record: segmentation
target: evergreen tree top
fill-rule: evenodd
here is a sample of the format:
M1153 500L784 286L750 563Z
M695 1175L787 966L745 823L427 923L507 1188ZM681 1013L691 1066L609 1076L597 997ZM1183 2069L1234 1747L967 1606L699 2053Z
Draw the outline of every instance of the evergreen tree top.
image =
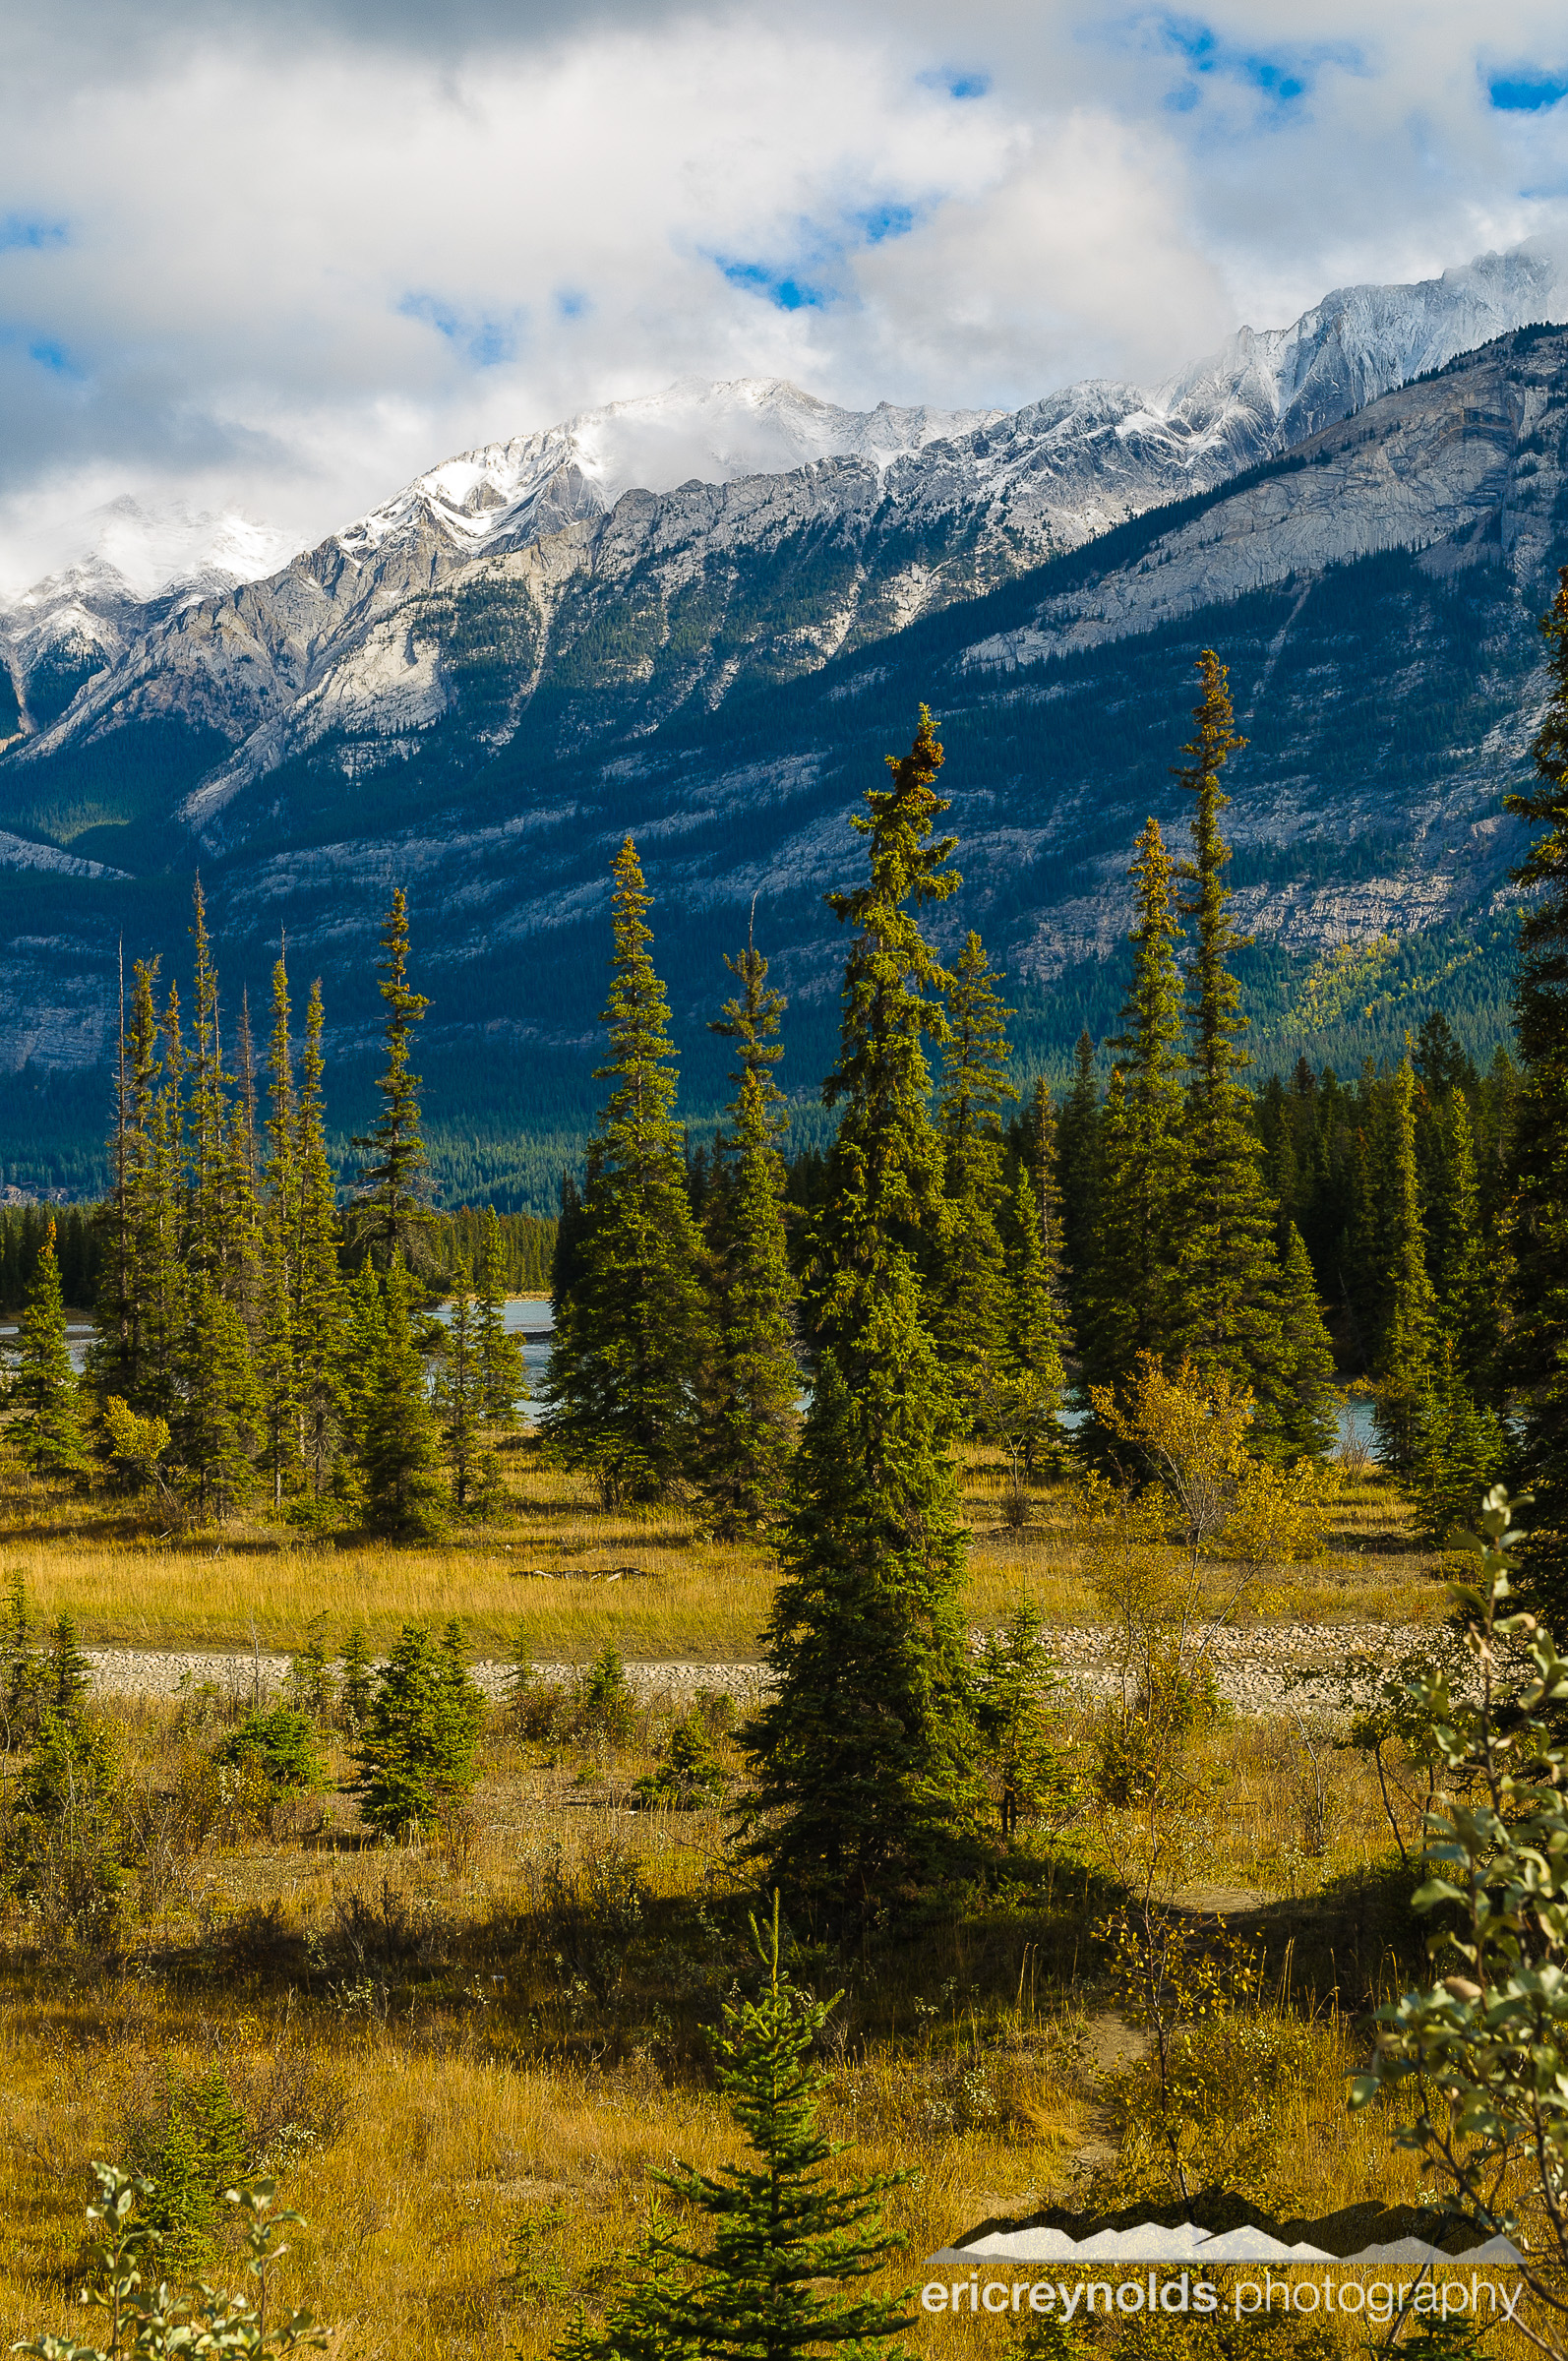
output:
M633 839L628 835L615 862L612 903L614 945L610 991L601 1016L610 1036L611 1058L594 1071L594 1078L618 1083L604 1110L600 1134L608 1140L624 1132L633 1143L656 1140L662 1148L676 1129L672 1113L679 1083L666 991L651 958L652 932L645 920L651 904Z
M1004 1031L1012 1010L1004 1005L995 988L1003 978L991 968L980 935L971 929L953 968L946 997L947 1030L943 1051L939 1103L941 1135L950 1150L960 1150L971 1137L1000 1139L999 1108L1019 1097L1006 1072L1011 1050Z
M377 1081L384 1112L371 1133L353 1137L352 1146L369 1152L355 1189L359 1229L386 1264L396 1249L417 1262L429 1209L423 1201L428 1188L427 1158L422 1136L419 1092L422 1078L410 1068L413 1028L422 1020L430 1004L427 997L410 989L407 976L409 940L406 894L401 885L395 889L381 933L380 992L388 1011L385 1029L388 1065Z
M1231 955L1251 941L1237 932L1228 912L1232 894L1223 881L1223 870L1232 854L1220 831L1219 815L1231 801L1219 786L1219 774L1229 757L1247 744L1235 732L1227 670L1213 649L1205 649L1196 661L1204 695L1193 712L1195 735L1182 750L1188 760L1174 772L1182 786L1197 799L1191 821L1193 859L1180 863L1179 874L1192 889L1177 904L1181 915L1193 920L1194 947L1187 975L1193 1007L1193 1037L1189 1060L1198 1086L1211 1093L1222 1092L1236 1070L1247 1062L1237 1041L1245 1027L1237 984L1227 963Z

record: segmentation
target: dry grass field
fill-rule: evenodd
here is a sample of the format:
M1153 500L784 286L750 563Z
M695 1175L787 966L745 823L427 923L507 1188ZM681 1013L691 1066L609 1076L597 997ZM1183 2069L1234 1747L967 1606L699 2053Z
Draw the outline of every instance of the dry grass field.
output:
M633 1809L677 1704L648 1694L622 1739L524 1736L498 1708L483 1734L472 1805L420 1847L369 1844L348 1793L349 1740L324 1731L321 1791L271 1815L167 1816L132 1887L137 1906L117 1946L97 1954L53 1943L14 1905L1 1957L0 2335L66 2326L90 2158L145 2152L177 2090L218 2071L260 2162L310 2221L286 2266L284 2293L337 2328L336 2350L364 2357L544 2355L582 2300L592 2312L646 2211L649 2165L719 2162L742 2148L706 2072L700 2030L748 1968L753 1878L728 1812ZM605 1515L582 1484L540 1468L528 1443L508 1458L513 1500L503 1521L424 1549L312 1541L256 1523L206 1536L137 1532L122 1507L77 1503L9 1476L0 1498L0 1567L20 1569L40 1618L68 1609L89 1643L290 1652L324 1614L333 1646L358 1618L379 1650L408 1617L458 1617L475 1656L507 1656L521 1632L535 1660L583 1665L611 1645L628 1658L702 1665L755 1658L777 1570L763 1550L718 1546L682 1515ZM796 1972L846 1992L829 2054L828 2129L855 2147L845 2170L919 2166L890 2209L909 2245L887 2283L918 2279L920 2259L984 2218L1056 2201L1117 2151L1116 2063L1138 2048L1111 2013L1093 1930L1139 1837L1130 1817L1089 1799L1092 1710L1064 1690L1058 1743L1079 1793L1024 1879L895 1950L830 1959L799 1928ZM1387 2117L1346 2118L1344 2081L1364 2052L1353 2015L1396 1975L1382 1885L1393 1845L1372 1765L1309 1715L1220 1719L1193 1740L1184 1836L1186 1905L1227 1914L1266 1955L1243 2014L1263 2114L1247 2099L1258 2200L1301 2212L1417 2194L1417 2167L1390 2145ZM1326 1552L1311 1564L1253 1571L1238 1621L1430 1624L1444 1605L1439 1571L1407 1544L1403 1507L1387 1483L1367 1476L1344 1486ZM1100 1619L1070 1494L1043 1489L1021 1532L1000 1520L1001 1470L979 1450L964 1465L975 1626L991 1625L1025 1592L1065 1632ZM112 1700L102 1711L126 1797L194 1794L222 1724L168 1701ZM916 2349L1006 2341L1005 2330L918 2319ZM743 1762L718 1706L709 1709L731 1796ZM1215 1565L1203 1577L1211 1600L1230 1598L1241 1571Z

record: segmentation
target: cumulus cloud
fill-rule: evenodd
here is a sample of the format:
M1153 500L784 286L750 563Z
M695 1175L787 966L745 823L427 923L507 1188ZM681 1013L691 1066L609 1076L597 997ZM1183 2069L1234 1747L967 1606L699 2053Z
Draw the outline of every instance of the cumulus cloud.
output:
M1568 49L1556 1L1499 0L1481 24L1467 0L1391 0L1374 16L1337 0L1234 0L1224 10L976 0L961 14L923 0L799 0L786 24L752 0L697 6L613 0L267 0L262 11L234 0L66 0L15 27L0 183L0 579L32 570L60 546L61 520L120 492L250 511L302 541L330 529L450 451L689 376L787 375L837 400L1011 406L1079 375L1161 378L1237 326L1283 323L1337 283L1417 276L1568 219Z

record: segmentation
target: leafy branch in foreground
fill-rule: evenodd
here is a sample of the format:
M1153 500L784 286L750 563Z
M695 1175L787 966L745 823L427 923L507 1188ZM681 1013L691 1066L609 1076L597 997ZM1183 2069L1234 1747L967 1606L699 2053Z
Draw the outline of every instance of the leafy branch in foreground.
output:
M1568 1751L1559 1734L1568 1694L1568 1663L1533 1615L1498 1613L1510 1591L1506 1552L1518 1540L1509 1493L1499 1485L1485 1494L1477 1548L1481 1580L1455 1593L1468 1615L1475 1697L1454 1697L1446 1668L1429 1669L1412 1686L1412 1698L1441 1761L1445 1783L1424 1822L1423 1855L1430 1874L1413 1898L1417 1910L1451 1914L1435 1948L1456 1954L1457 1970L1377 2009L1372 2066L1352 2085L1353 2112L1405 2085L1404 2123L1391 2137L1417 2151L1445 2189L1450 2209L1485 2232L1514 2240L1523 2254L1522 2275L1546 2317L1517 2323L1537 2348L1560 2361L1568 2346ZM1499 1682L1499 1661L1516 1652L1524 1661L1511 1694ZM1452 1789L1473 1785L1475 1800L1458 1800Z
M293 2311L277 2326L269 2326L270 2279L288 2249L276 2241L282 2226L303 2223L296 2211L271 2211L275 2184L263 2178L226 2192L227 2201L245 2217L246 2272L255 2289L223 2295L203 2282L177 2292L155 2274L163 2241L142 2216L154 2184L109 2163L93 2162L98 2202L86 2210L91 2229L81 2302L107 2315L106 2342L101 2346L48 2333L14 2345L12 2350L38 2356L40 2361L110 2361L133 2353L138 2361L203 2361L203 2356L247 2356L249 2361L265 2361L299 2350L325 2347L329 2339L307 2311Z

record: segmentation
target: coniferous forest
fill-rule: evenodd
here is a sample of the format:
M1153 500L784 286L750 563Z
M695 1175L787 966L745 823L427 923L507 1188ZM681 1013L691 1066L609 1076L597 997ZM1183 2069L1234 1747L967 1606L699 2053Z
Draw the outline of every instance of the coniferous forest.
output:
M9 1571L0 1633L0 1876L13 2142L0 2168L15 2243L0 2307L40 2355L96 2351L44 2333L80 2284L116 2310L106 2350L277 2353L365 2327L368 2350L665 2360L911 2347L993 2333L1028 2361L1116 2349L1154 2361L1166 2324L1119 2313L988 2322L943 2255L1004 2217L1069 2227L1359 2224L1354 2243L1515 2241L1538 2350L1563 2353L1568 2059L1568 568L1543 627L1552 680L1527 795L1513 1035L1478 1066L1437 1011L1382 1065L1258 1070L1229 874L1247 774L1224 660L1210 649L1181 684L1180 824L1136 839L1125 1001L1058 1094L1013 1056L1008 978L944 910L962 880L936 723L925 706L853 816L857 861L827 891L843 951L820 1145L792 1146L791 1013L781 952L754 934L715 946L710 1024L731 1089L716 1136L688 1135L654 903L630 835L613 858L595 1129L549 1224L432 1202L418 1062L431 993L399 888L381 928L378 1113L343 1166L332 1150L330 1011L280 944L267 1008L230 1003L198 884L184 973L130 960L103 1202L0 1217L0 1292L14 1310L0 1466ZM1360 2327L1272 2314L1237 2348L1348 2355ZM1450 2360L1489 2348L1412 2301L1393 2321ZM251 2264L250 2295L202 2292Z

